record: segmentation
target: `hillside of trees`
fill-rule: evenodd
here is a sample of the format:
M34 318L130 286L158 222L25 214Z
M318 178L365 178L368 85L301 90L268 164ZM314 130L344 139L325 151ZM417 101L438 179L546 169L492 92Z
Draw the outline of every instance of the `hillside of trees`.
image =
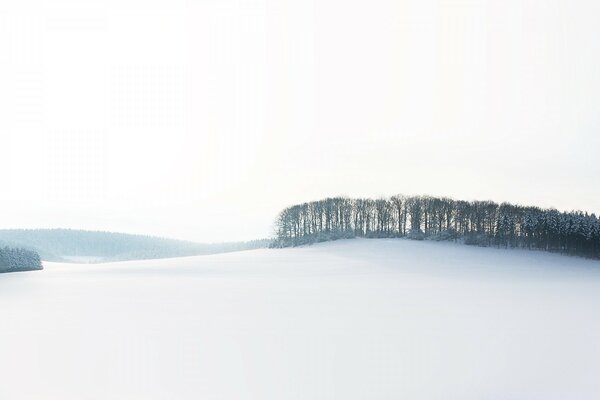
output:
M87 231L63 229L38 229L34 230L0 230L0 246L20 247L32 250L38 253L43 260L62 262L81 262L85 260L93 262L118 261L161 258L203 255L259 248L268 246L269 240L260 240L249 242L241 242L210 244L206 244L147 236L107 232Z
M370 238L384 238L403 237L419 240L452 240L474 245L512 247L545 250L596 258L600 258L600 221L596 215L580 211L562 212L555 209L544 209L537 207L528 207L506 203L499 204L491 201L464 201L438 197L397 195L390 198L370 199L331 198L293 206L282 211L276 222L276 237L272 247L287 247L343 238L365 237Z
M0 249L0 273L22 271L41 270L42 268L40 257L36 252L20 248L13 248L5 247Z

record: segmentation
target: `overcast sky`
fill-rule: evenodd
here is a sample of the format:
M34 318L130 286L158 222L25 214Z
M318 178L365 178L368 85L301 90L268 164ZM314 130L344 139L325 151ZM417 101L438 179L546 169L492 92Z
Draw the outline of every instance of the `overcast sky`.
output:
M446 195L464 199L486 199L600 212L600 72L600 1L537 1L263 0L140 0L19 0L0 3L0 228L62 227L133 232L204 241L249 239L270 236L274 217L284 206L334 195L379 197L396 193Z

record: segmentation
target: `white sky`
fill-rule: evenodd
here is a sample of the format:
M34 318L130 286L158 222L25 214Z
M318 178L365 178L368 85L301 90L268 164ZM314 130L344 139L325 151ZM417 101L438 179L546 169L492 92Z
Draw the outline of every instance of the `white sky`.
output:
M250 239L269 236L276 213L287 205L332 195L379 197L396 193L445 195L467 199L489 199L600 212L600 164L597 157L600 144L600 1L513 0L491 1L209 0L205 1L153 0L22 0L0 2L0 228L63 227L145 233L202 241Z

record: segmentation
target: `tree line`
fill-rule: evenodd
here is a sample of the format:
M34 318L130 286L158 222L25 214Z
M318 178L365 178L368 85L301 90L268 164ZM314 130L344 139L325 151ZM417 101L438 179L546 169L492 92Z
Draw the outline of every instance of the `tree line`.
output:
M5 248L0 248L0 273L7 272L42 270L42 265L39 255L35 251L19 248L3 247Z
M282 210L276 221L276 238L272 244L273 247L286 247L344 238L364 237L369 238L381 238L404 237L412 239L452 240L474 245L530 248L600 258L600 221L596 215L581 211L561 212L555 209L546 209L489 201L463 201L444 197L396 195L390 198L373 199L336 197L292 206Z

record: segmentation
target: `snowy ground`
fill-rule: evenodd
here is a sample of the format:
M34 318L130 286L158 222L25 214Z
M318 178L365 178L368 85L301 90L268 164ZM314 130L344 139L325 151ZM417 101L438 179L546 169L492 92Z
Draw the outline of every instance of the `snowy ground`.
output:
M450 244L393 240L349 240L297 249L251 251L189 258L96 265L47 264L44 271L0 275L0 400L112 400L255 399L259 400L490 399L599 399L600 391L600 262L536 252L477 248Z

